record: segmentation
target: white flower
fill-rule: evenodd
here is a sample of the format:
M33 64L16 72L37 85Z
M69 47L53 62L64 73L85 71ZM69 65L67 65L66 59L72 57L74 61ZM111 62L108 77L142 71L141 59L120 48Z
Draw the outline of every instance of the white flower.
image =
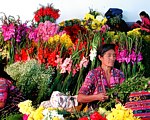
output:
M90 54L89 57L90 55L90 59L92 62L95 58L97 54L97 52L95 48L90 50Z
M50 110L50 111L47 109L46 108L43 112L44 117L43 120L52 120L52 118L56 117L60 119L58 120L64 120L64 118L62 114L58 114L58 111L56 110Z
M99 21L101 21L105 18L101 15L97 15L99 16L96 16L96 19Z

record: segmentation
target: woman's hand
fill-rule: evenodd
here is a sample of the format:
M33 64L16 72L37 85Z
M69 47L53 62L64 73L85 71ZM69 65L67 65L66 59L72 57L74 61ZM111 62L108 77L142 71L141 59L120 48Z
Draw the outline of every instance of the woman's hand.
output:
M101 101L102 102L103 102L108 99L108 96L104 93L100 93L98 94L97 95L97 100Z

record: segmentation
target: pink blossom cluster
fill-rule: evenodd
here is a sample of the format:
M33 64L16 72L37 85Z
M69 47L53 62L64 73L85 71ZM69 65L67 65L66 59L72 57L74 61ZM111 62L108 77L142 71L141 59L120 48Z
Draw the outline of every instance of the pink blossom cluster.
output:
M57 60L55 61L57 64L57 69L60 69L60 73L66 73L66 72L70 73L72 71L73 75L73 76L83 67L85 67L86 68L89 62L88 58L87 60L83 55L83 57L79 64L75 64L75 68L74 66L73 71L72 69L73 65L73 59L72 61L71 57L67 58L62 62L62 58L60 58L57 54Z
M56 24L49 21L45 21L44 23L42 22L40 22L37 28L30 28L29 33L29 39L36 41L36 42L40 40L47 41L48 41L48 39L58 33L59 29L59 26Z
M22 23L24 24L20 23L16 23L18 24L12 23L8 23L10 24L3 24L2 27L2 34L4 38L4 42L5 41L9 40L13 38L17 41L15 42L21 42L21 39L26 36L28 28L27 25L27 23Z
M3 24L2 27L2 34L4 38L4 41L10 40L11 38L15 38L15 27L13 23L9 24Z
M121 51L116 54L116 60L120 63L126 62L127 64L131 62L132 62L133 65L135 62L140 62L143 58L141 53L140 51L137 55L135 51L136 50L132 50L130 54L127 49L125 49Z

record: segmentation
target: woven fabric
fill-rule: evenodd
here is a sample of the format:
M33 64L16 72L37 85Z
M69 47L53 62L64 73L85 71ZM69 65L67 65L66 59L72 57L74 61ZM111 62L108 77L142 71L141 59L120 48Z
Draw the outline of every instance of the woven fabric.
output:
M139 91L137 92L132 92L129 97L125 105L126 108L131 108L133 111L134 115L142 118L149 118L150 120L150 92L146 91Z

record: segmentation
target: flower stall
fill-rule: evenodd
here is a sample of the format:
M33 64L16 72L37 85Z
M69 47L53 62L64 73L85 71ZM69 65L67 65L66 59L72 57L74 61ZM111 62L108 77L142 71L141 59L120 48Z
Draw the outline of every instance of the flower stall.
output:
M0 37L0 56L1 60L5 58L7 59L7 64L5 71L15 80L15 84L27 100L19 102L17 111L11 111L1 118L14 118L18 119L23 118L23 120L115 120L142 120L144 117L135 116L134 110L129 106L125 106L130 97L130 94L136 91L149 91L150 87L148 83L150 80L150 74L146 71L150 70L149 64L150 56L148 51L150 47L150 34L144 34L140 28L137 28L127 32L128 33L117 31L110 31L106 23L107 19L100 12L90 9L89 13L86 14L82 20L74 18L70 20L63 21L58 24L55 22L60 15L59 13L59 9L55 9L52 4L45 6L41 6L38 10L34 12L34 19L29 26L28 22L22 23L20 18L16 19L11 16L3 16ZM96 58L97 55L96 50L98 46L107 43L116 43L115 53L116 52L116 67L120 69L124 72L126 79L124 83L108 90L109 100L105 102L99 102L99 109L95 110L78 110L79 105L71 107L71 112L61 107L56 108L50 107L45 107L41 106L41 102L49 100L54 91L58 91L68 96L73 96L78 94L78 91L86 76L89 70L91 70L99 65L99 62ZM120 104L115 101L116 97L120 100ZM147 112L150 110L150 106L149 105ZM4 112L0 110L1 114Z

